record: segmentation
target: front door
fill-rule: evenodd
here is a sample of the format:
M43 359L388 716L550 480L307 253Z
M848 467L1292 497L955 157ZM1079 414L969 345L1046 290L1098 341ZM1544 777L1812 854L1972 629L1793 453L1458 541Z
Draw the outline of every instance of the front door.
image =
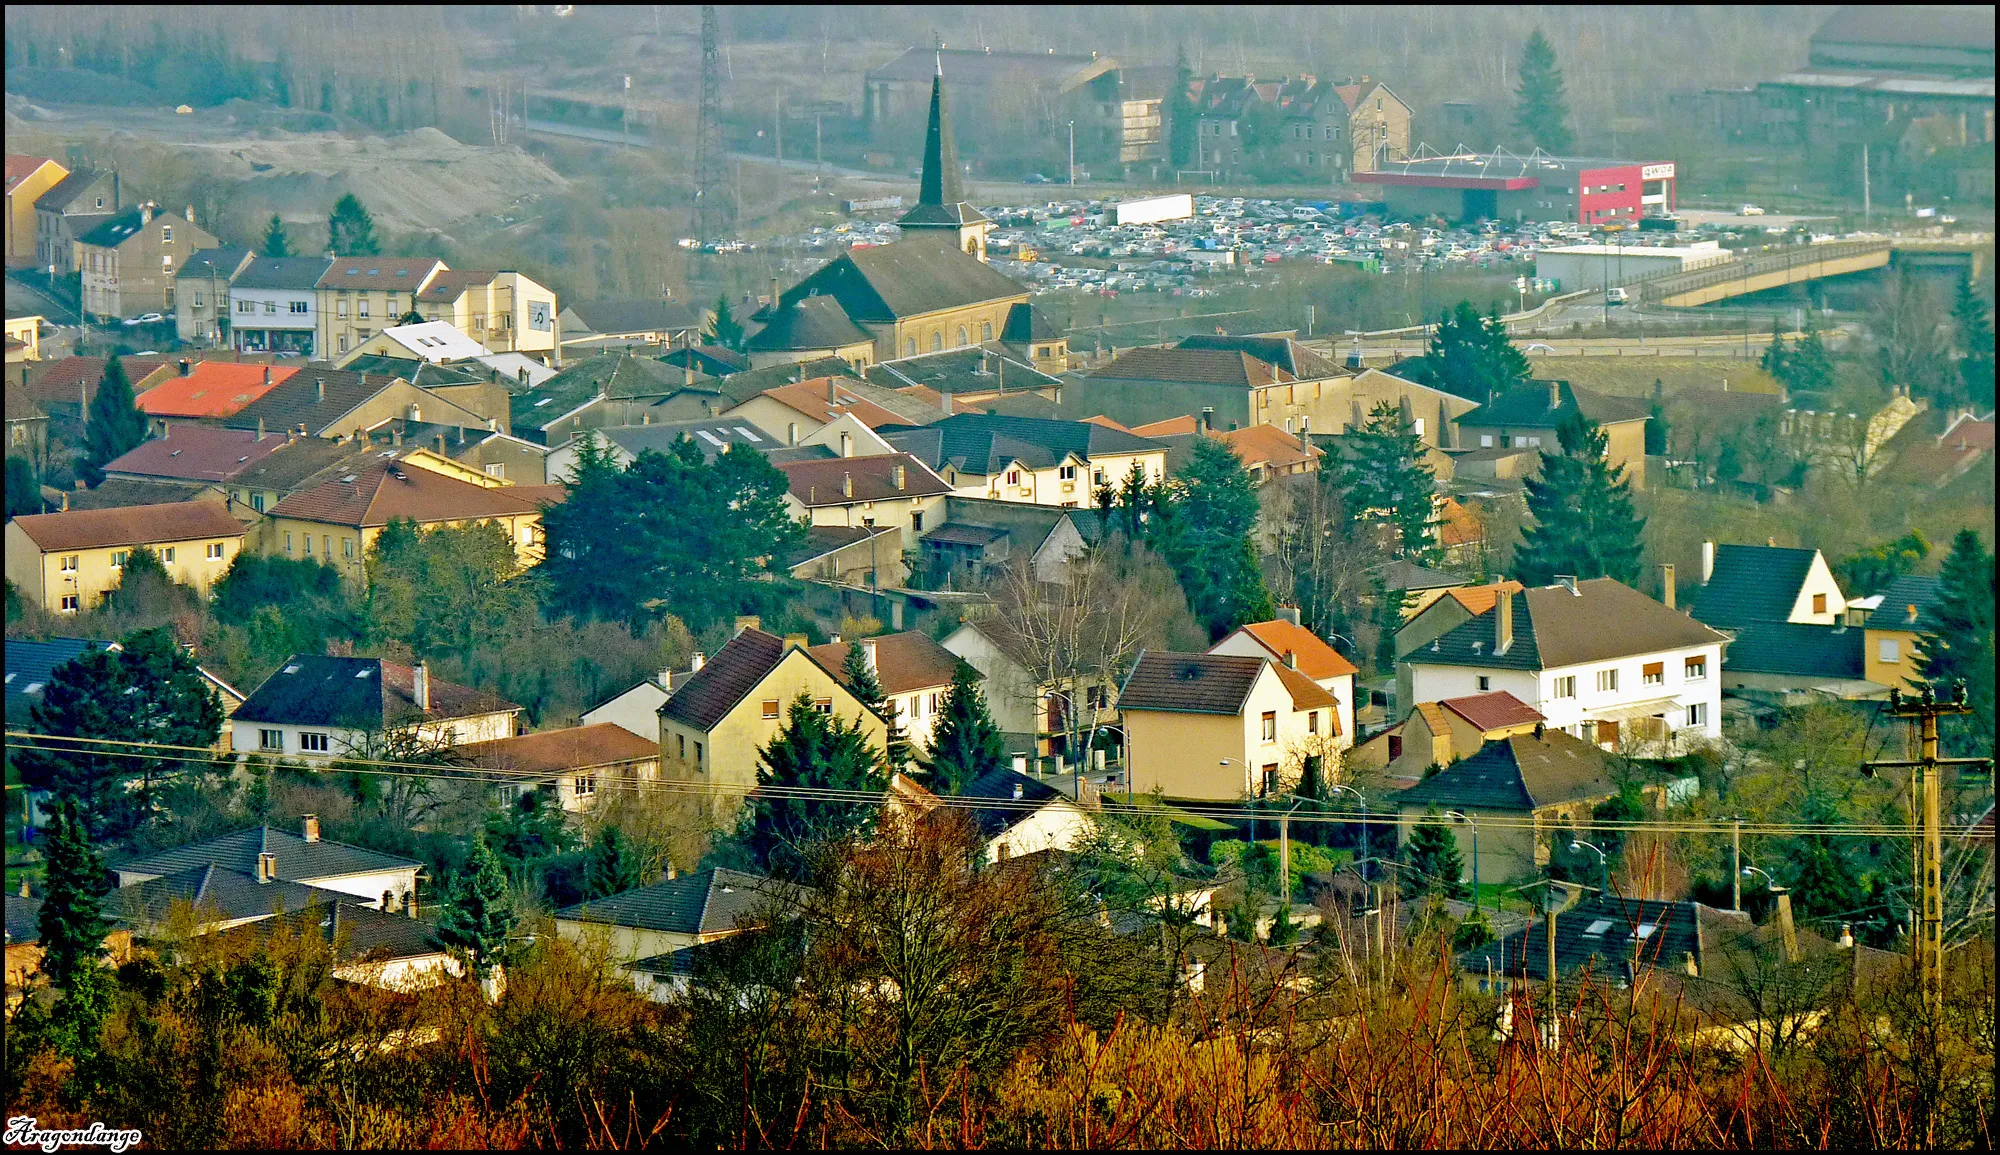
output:
M1604 748L1615 751L1619 748L1620 731L1618 722L1614 721L1600 720L1596 722L1596 742Z

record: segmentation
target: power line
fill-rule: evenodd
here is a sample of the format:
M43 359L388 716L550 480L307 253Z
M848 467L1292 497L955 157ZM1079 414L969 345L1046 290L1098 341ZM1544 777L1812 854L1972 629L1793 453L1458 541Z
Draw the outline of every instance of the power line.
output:
M486 785L580 776L595 779L598 787L687 796L755 798L770 801L810 801L881 806L900 802L884 791L693 781L640 774L636 766L651 759L629 759L600 766L534 771L359 757L330 757L312 771ZM232 765L251 756L243 752L220 752L207 747L9 731L7 739L32 743L15 748L138 760L207 761ZM1744 833L1784 836L1812 835L1883 838L1921 838L1922 830L1904 824L1766 822L1743 824ZM1633 833L1727 835L1734 824L1685 820L1592 822L1593 829ZM935 795L909 805L1028 813L1046 804L1044 800ZM1227 821L1276 820L1278 814L1237 804L1173 804L1170 813ZM1404 824L1400 815L1371 812L1366 815L1299 811L1290 815L1290 822L1394 827ZM1481 816L1480 825L1489 829L1541 830L1545 823L1497 816ZM1124 803L1108 800L1108 806L1121 813L1143 816L1150 808L1144 800L1136 798ZM1946 829L1963 834L1973 828L1967 825Z

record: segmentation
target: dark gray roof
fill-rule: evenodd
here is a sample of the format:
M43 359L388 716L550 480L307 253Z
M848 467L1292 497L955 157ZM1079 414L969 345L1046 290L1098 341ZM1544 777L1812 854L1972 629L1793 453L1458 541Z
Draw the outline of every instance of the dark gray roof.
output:
M961 797L1002 802L1001 806L976 808L971 812L983 836L992 839L1037 812L1043 804L1067 797L1043 781L1016 772L1007 768L998 768L976 778L958 792ZM1018 801L1015 792L1018 787Z
M1059 340L1063 335L1048 318L1046 314L1030 303L1022 302L1011 306L1001 335L1003 341L1015 344Z
M1143 653L1119 691L1118 700L1121 710L1147 710L1232 715L1237 714L1266 664L1265 658L1156 651Z
M1088 462L1093 456L1163 449L1156 441L1092 422L1056 420L983 414L957 414L918 429L882 429L885 440L939 470L948 465L963 472L989 475L1014 460L1033 468L1049 468L1072 454Z
M903 228L952 227L985 220L984 216L964 200L962 182L940 64L939 71L932 77L932 89L918 204L900 218L899 223Z
M597 334L619 334L643 332L677 332L700 329L703 324L702 313L676 301L662 299L616 299L576 302L564 304L564 311L573 314L583 327L579 332Z
M773 897L786 898L797 893L795 887L735 870L713 868L557 910L556 918L678 934L705 935L731 932L755 917L764 903Z
M805 540L800 546L784 555L780 561L786 569L793 569L878 535L901 532L897 528L889 526L824 526L816 525L808 528ZM898 542L894 548L901 548Z
M237 936L264 936L282 925L295 933L310 931L340 949L339 957L342 962L360 961L383 962L444 954L443 950L431 941L433 925L404 913L389 913L361 904L355 897L342 894L337 901L322 901L310 907L225 932Z
M303 424L309 436L321 434L363 404L393 386L397 378L391 376L332 369L305 368L293 374L222 423L228 428L255 429L261 419L267 432L280 433Z
M1725 672L1779 674L1844 680L1864 678L1865 630L1845 626L1775 621L1735 622L1731 627L1736 636L1726 649L1723 665Z
M313 905L331 907L347 895L281 878L261 883L253 874L204 863L115 890L105 899L105 914L137 930L162 921L175 903L184 902L224 920L252 919L297 912Z
M1557 729L1537 734L1519 734L1487 742L1476 752L1392 797L1399 806L1529 811L1562 803L1610 797L1619 790L1608 774L1606 754L1597 747Z
M863 381L861 376L850 364L838 358L829 356L795 364L777 365L735 372L720 380L698 383L696 388L715 391L732 404L740 404L768 390L803 380L826 377L842 378L842 388L849 388L847 381Z
M1722 634L1615 580L1600 578L1577 581L1575 594L1562 584L1525 590L1513 596L1514 643L1505 655L1496 655L1497 608L1487 610L1405 656L1413 664L1537 670L1726 641Z
M104 479L95 489L76 491L45 490L45 502L51 509L62 508L66 499L68 509L74 511L170 504L199 500L218 491L214 482L186 481L113 477Z
M632 398L669 396L684 389L684 370L647 358L620 351L583 359L526 391L511 393L510 418L515 429L542 429L596 397Z
M775 667L787 651L783 638L751 627L734 636L660 708L661 716L705 732L715 726Z
M1556 917L1556 964L1559 977L1589 966L1594 976L1611 982L1620 979L1625 960L1634 958L1633 941L1642 928L1651 927L1638 942L1637 963L1662 970L1680 968L1686 955L1702 958L1700 923L1728 919L1726 912L1698 909L1698 904L1594 896ZM1462 973L1515 980L1547 981L1546 927L1538 917L1532 925L1458 957Z
M1818 550L1723 544L1716 547L1712 577L1694 596L1692 611L1696 618L1712 625L1728 626L1746 622L1783 622L1789 617Z
M1934 611L1941 592L1941 582L1935 577L1905 576L1899 578L1882 593L1882 601L1866 620L1867 629L1925 632L1936 628ZM1917 612L1913 622L1908 609L1915 605Z
M43 903L41 899L9 892L4 899L5 945L26 945L38 942L40 937L38 919Z
M469 362L454 366L433 363L416 359L372 354L350 359L342 368L353 373L381 374L386 377L398 377L420 387L433 387L482 383L493 379L492 371L482 364ZM306 368L310 371L331 366L323 362L309 362Z
M4 641L5 700L5 719L10 726L26 725L29 721L31 706L38 702L55 668L88 651L104 649L113 644L107 641L69 638L55 638L39 641L8 638Z
M1580 410L1583 416L1600 425L1622 421L1645 420L1650 414L1649 404L1643 400L1611 396L1573 387L1569 382L1530 381L1503 393L1488 404L1467 412L1458 419L1461 427L1503 427L1556 428ZM1561 405L1551 410L1551 385L1561 390Z
M231 286L244 289L305 291L314 289L322 276L332 267L333 261L324 257L259 257L241 272Z
M867 381L890 390L922 385L943 394L990 392L1000 388L1010 392L1059 387L1062 382L1009 355L1004 345L993 343L881 362L867 369ZM980 408L992 403L983 400L972 405Z
M1197 334L1183 338L1176 347L1186 349L1234 350L1246 353L1268 364L1274 365L1301 380L1312 380L1345 375L1344 369L1286 336L1237 336L1218 334Z
M422 863L329 840L308 841L301 836L262 825L200 842L133 857L111 865L120 872L166 876L200 866L212 865L248 876L253 884L258 856L262 853L276 854L278 879L306 883L348 875L419 868Z
M249 248L241 246L224 246L197 251L176 272L176 280L218 278L229 280L255 256Z
M894 244L853 250L828 263L782 294L781 302L786 305L817 293L835 298L852 322L881 323L967 305L1025 297L1028 289L951 245L931 243L915 238Z
M430 709L420 711L413 700L413 667L379 658L360 658L294 654L239 706L234 716L236 720L376 731L422 721L439 721L521 709L517 705L482 691L428 676Z
M873 335L856 325L843 310L839 302L831 296L812 296L787 301L745 345L750 352L790 352L810 350L829 350L874 341Z
M1376 571L1381 577L1385 587L1392 590L1419 591L1454 588L1470 584L1470 578L1417 565L1401 559L1396 559L1376 567Z
M37 198L35 206L38 211L44 210L64 213L72 204L84 198L100 180L108 183L112 173L86 168L71 171L68 175ZM104 193L108 202L111 195L111 188L105 188Z
M706 461L710 461L731 446L742 445L761 452L781 448L783 443L740 419L711 418L697 420L634 426L599 427L595 433L633 456L649 451L665 453L682 439L691 440L701 450Z
M660 357L662 363L677 367L691 367L696 374L711 377L725 377L748 369L752 366L747 356L720 346L703 345L675 349Z
M130 208L102 220L78 237L79 243L102 247L115 248L138 233L154 219L164 219L198 228L184 218L162 213L154 206Z

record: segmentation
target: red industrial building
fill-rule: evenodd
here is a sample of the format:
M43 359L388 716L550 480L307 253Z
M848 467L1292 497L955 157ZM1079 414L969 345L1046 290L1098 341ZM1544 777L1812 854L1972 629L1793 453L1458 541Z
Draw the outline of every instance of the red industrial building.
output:
M1389 162L1379 171L1353 173L1352 181L1380 186L1391 215L1401 217L1436 215L1456 220L1558 221L1588 225L1671 214L1676 202L1674 163L1549 156L1537 152L1524 158L1501 150L1487 155L1467 155Z

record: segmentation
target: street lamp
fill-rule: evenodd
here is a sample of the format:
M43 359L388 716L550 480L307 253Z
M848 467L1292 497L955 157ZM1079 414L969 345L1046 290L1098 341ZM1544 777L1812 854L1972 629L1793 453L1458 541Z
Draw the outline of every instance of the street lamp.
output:
M1590 843L1573 839L1570 845L1571 852L1587 849L1596 854L1599 861L1604 894L1609 895L1611 891L1608 874L1608 857L1602 849Z
M1365 864L1361 868L1363 881L1367 881L1365 865L1368 859L1369 838L1368 817L1368 805L1365 795L1353 787L1337 784L1327 784L1326 789L1335 792L1343 792L1353 794L1361 804L1362 826L1359 864Z
M1740 876L1745 879L1750 878L1754 875L1762 875L1766 881L1768 892L1775 894L1783 893L1788 889L1778 883L1776 879L1769 872L1750 864L1746 864L1741 869Z
M1476 818L1462 811L1452 810L1444 812L1446 817L1467 822L1472 829L1473 841L1472 883L1474 913L1477 913L1480 909L1478 836Z
M1074 193L1076 169L1074 157L1074 120L1069 120L1068 125L1069 159L1068 184L1072 194Z

